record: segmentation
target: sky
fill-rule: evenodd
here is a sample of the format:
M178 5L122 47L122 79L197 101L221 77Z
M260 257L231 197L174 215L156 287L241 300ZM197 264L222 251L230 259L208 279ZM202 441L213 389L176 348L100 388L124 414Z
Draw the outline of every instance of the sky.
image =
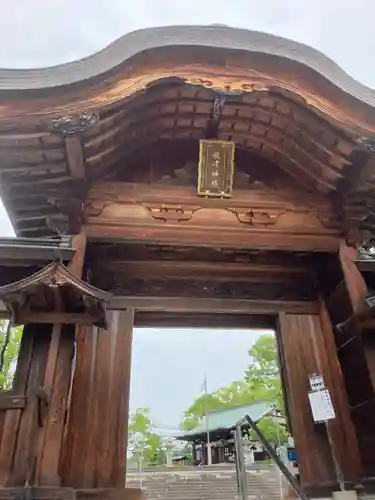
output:
M223 0L191 0L187 2L167 0L139 0L130 3L120 0L0 0L0 68L25 68L50 66L78 59L94 53L129 31L146 27L176 24L207 24L218 23L272 33L304 43L324 52L352 76L368 86L375 88L375 38L372 33L375 16L375 0L269 0L263 3L258 0L237 0L231 3ZM149 406L158 425L175 427L179 422L183 412L201 390L205 371L207 371L209 391L241 377L248 362L247 351L258 335L248 332L208 331L136 330L134 337L134 343L131 404L133 409L139 406ZM12 229L4 210L0 204L0 236L13 235Z
M206 376L207 380L207 391L211 392L235 380L241 380L250 361L248 350L264 331L181 329L136 329L134 333L130 405L132 409L146 407L150 408L153 422L163 433L168 434L170 430L177 429L183 418L183 413L197 397L204 393L203 385Z

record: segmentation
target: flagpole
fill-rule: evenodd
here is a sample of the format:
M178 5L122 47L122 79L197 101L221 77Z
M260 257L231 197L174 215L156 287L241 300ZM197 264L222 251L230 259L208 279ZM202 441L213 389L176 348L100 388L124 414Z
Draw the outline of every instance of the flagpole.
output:
M208 404L207 397L208 399L207 382L207 375L205 372L204 385L204 391L205 395L204 400L204 405L206 429L207 449L207 465L212 465L212 456L211 449L210 434L209 427L208 408Z

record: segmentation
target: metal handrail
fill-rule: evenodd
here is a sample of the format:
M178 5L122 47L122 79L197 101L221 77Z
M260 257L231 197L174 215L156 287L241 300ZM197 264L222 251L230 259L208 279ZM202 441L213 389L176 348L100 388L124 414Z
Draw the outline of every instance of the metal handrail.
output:
M302 500L310 500L309 498L301 486L277 454L274 449L259 428L257 424L249 415L245 415L243 419L236 423L236 427L241 426L246 423L254 430L258 437L260 441L270 456L276 464L283 475L298 496Z

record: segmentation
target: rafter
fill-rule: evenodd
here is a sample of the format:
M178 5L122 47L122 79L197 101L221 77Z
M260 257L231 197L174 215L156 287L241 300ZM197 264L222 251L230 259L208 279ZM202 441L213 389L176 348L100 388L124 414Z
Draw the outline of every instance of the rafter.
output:
M226 140L228 135L242 148L246 150L260 152L264 157L276 162L285 172L299 181L307 188L311 188L311 179L320 186L322 192L327 192L335 190L335 184L326 180L321 178L317 172L310 169L303 163L296 161L287 150L283 150L282 146L275 143L273 139L266 137L259 137L237 132L220 131L219 135L219 139ZM116 171L115 164L122 160L135 151L140 149L154 142L160 138L165 138L176 139L190 137L199 139L206 128L188 127L177 127L159 128L151 125L150 129L144 130L143 140L131 141L123 144L121 151L114 147L109 148L100 154L100 161L107 155L111 155L107 162L108 167L104 169L102 163L99 168L102 173L114 166L113 173L109 174L111 179ZM94 166L98 158L96 157L86 159L88 163ZM263 145L267 146L268 150L264 149L259 150ZM248 146L248 143L253 143L255 147ZM119 169L123 165L118 165Z
M83 150L80 138L79 136L70 136L65 138L65 144L67 157L71 175L75 179L85 179L85 170Z
M210 116L212 104L207 99L183 98L170 98L150 103L148 107L141 106L132 112L125 112L114 120L115 125L101 132L99 127L95 136L91 136L85 143L85 150L117 136L123 137L126 132L141 129L149 121L164 117L179 117L183 119L188 119L195 117L207 120ZM225 105L226 110L234 109L231 115L221 115L221 120L234 120L240 124L247 124L254 121L269 125L273 117L277 119L278 127L273 127L285 132L293 128L299 136L311 141L314 145L328 154L340 157L334 150L333 145L316 134L313 130L322 130L322 124L307 131L295 124L294 114L286 115L279 111L277 107L273 108L267 107L255 102L228 101ZM356 145L347 139L339 138L340 148L346 150L348 155ZM188 113L178 111L178 106L182 104L189 104L196 107L195 112ZM348 160L341 155L343 165L349 164ZM208 109L203 113L199 105L205 105ZM257 113L262 115L262 121L257 118ZM238 108L244 112L235 113ZM172 111L171 107L175 108L178 112Z

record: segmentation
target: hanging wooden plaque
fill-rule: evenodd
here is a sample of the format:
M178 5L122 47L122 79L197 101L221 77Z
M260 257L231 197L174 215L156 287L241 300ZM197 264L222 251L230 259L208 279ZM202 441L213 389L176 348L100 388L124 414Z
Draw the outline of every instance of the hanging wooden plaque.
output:
M201 196L214 197L230 197L232 193L234 170L234 163L235 143L230 141L210 140L200 140L200 151L198 171L198 183L197 194Z

